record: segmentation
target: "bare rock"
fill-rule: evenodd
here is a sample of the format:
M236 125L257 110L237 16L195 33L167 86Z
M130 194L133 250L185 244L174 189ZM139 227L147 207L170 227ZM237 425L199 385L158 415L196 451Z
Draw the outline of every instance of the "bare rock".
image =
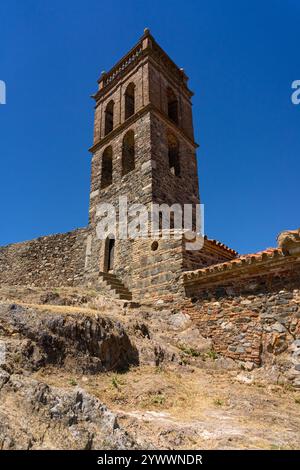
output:
M174 329L181 329L186 328L191 324L191 320L189 316L189 315L179 312L172 315L169 314L167 320L170 327Z
M80 388L70 391L50 386L32 379L20 376L11 376L10 380L5 385L0 393L1 400L0 409L0 449L78 449L128 449L137 447L136 443L125 431L120 428L116 415L109 410L96 398L90 395ZM9 403L9 408L5 405Z
M124 328L119 322L103 317L98 317L84 313L71 314L25 308L21 306L2 304L0 308L0 325L3 330L10 331L10 342L8 348L6 361L8 365L22 369L35 370L50 364L64 367L69 370L74 370L84 373L93 373L113 369L118 370L127 368L131 364L138 364L138 353L135 347L131 342Z
M180 348L193 350L199 353L203 353L208 351L212 349L212 341L201 336L199 329L193 326L184 331L179 333L175 336L175 340L177 344Z
M255 365L253 362L247 361L246 361L244 365L245 369L245 370L250 371L252 371L254 369Z
M254 379L252 375L251 374L241 373L236 376L236 381L238 381L240 383L250 385L254 382Z
M10 375L9 373L2 369L0 369L0 391L1 389L9 379Z
M284 255L296 255L300 254L300 228L299 228L295 230L285 231L281 232L277 237L278 247L282 249Z

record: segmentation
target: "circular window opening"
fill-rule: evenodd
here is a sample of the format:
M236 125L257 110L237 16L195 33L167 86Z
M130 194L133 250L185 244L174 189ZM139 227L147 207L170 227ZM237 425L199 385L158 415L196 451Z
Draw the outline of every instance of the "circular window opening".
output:
M151 245L151 249L152 251L156 251L157 250L159 245L158 242L159 241L154 241Z

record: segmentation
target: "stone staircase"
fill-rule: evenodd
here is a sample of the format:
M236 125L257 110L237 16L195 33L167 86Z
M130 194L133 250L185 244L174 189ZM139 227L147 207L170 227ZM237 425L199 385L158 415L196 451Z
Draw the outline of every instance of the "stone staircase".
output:
M132 294L122 282L115 274L106 272L100 272L99 275L101 282L107 289L112 295L115 298L123 300L132 300Z

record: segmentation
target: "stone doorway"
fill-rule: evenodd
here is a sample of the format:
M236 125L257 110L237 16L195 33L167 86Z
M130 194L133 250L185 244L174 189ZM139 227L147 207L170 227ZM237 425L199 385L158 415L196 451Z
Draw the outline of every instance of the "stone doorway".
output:
M111 237L106 238L105 249L105 271L108 272L113 272L114 266L115 245L115 238Z

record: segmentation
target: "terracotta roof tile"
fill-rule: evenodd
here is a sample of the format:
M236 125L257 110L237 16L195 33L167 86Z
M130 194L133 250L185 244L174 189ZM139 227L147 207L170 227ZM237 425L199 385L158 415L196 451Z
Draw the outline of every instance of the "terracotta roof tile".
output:
M248 265L255 264L260 262L264 262L275 258L284 257L282 250L277 248L266 248L268 249L255 253L246 254L225 262L212 265L208 267L202 268L198 270L187 272L184 275L184 281L194 280L203 276L215 273L215 274L226 271L232 270Z

